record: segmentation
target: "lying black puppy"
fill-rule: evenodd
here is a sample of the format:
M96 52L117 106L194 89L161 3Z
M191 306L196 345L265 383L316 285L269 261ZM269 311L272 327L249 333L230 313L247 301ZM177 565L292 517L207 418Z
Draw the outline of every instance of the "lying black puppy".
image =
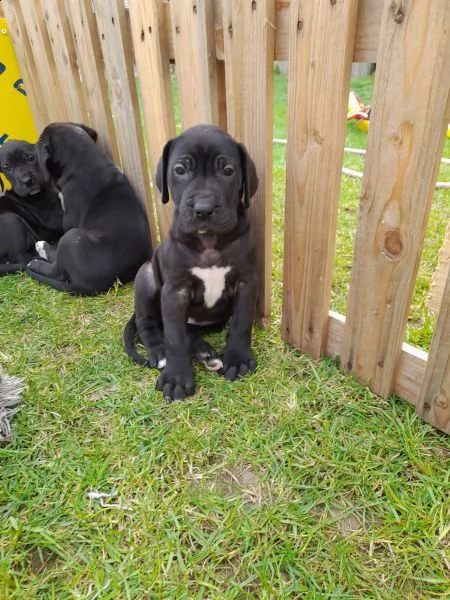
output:
M247 210L250 199L257 190L258 182L255 166L244 146L215 126L200 125L191 128L167 143L158 165L156 181L164 203L168 202L170 190L175 206L173 223L169 235L157 248L152 260L141 267L135 280L135 313L127 324L124 334L125 350L132 359L141 364L164 369L157 380L157 387L167 400L181 400L195 392L192 356L202 362L211 370L222 370L225 377L231 380L255 370L256 365L251 348L251 335L257 291L252 232ZM224 326L230 321L225 351L221 360L210 345L201 338L210 329ZM148 360L139 355L135 347L136 334L146 348Z
M56 189L50 187L40 170L34 152L34 145L25 141L11 140L0 147L0 170L11 183L12 189L6 191L0 198L0 275L16 272L23 271L31 259L36 256L35 245L38 240L49 242L56 242L63 233L63 213Z
M60 191L64 210L64 233L55 252L44 243L38 250L43 260L31 260L26 272L35 279L57 289L79 295L94 295L108 290L118 278L123 283L133 280L139 268L152 254L149 229L146 213L127 178L95 144L97 133L87 126L70 123L52 123L45 128L36 145L36 154L42 170L53 180Z

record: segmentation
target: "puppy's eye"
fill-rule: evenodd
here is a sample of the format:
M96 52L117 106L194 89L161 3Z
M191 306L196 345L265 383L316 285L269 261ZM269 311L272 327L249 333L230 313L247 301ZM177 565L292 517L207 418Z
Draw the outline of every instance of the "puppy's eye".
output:
M2 166L2 171L4 172L8 172L10 169L10 165L8 163L4 163Z
M223 170L223 174L226 176L232 176L235 172L234 168L232 166L228 165L226 166L225 166Z
M26 162L30 163L34 162L35 158L36 157L32 154L29 154L25 156L25 158Z
M185 166L181 163L176 163L173 169L173 171L174 173L180 176L186 174L187 170Z

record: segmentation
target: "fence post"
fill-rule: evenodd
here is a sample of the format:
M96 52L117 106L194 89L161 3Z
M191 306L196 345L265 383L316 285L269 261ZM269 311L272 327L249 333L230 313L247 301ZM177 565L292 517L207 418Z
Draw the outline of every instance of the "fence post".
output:
M421 389L417 410L419 416L441 430L450 434L450 272L448 272L438 320L431 347L424 379Z
M292 0L290 6L289 112L288 117L283 298L282 335L289 343L318 359L325 349L332 278L337 216L346 127L346 119L358 2L354 0L344 0L339 2Z
M109 86L109 90L122 166L141 200L147 205L152 243L157 244L157 239L150 187L149 175L136 88L134 77L132 46L126 21L125 6L122 0L110 0L106 3L99 0L93 0L95 15L99 31L105 69Z
M217 83L216 76L216 49L214 19L214 3L209 0L176 0L170 3L172 30L182 121L184 129L199 123L209 123L218 125L219 120L218 113Z
M243 0L231 2L224 0L222 5L223 19L227 105L227 122L228 132L245 144L256 165L259 178L259 188L251 203L250 211L254 229L257 269L259 281L257 313L259 317L268 318L270 314L271 296L272 249L271 234L272 223L273 119L273 80L275 4L270 0L260 0L254 3Z
M166 27L165 21L166 15L161 0L149 0L145 2L131 0L129 4L129 14L134 46L137 70L147 137L147 143L153 175L155 204L158 216L159 232L162 239L167 235L171 223L172 207L170 203L164 206L161 201L155 182L156 168L164 146L169 139L175 136L175 125L172 96L169 54L165 35Z
M446 106L450 83L450 38L448 34L450 7L448 0L435 0L431 2L386 2L383 16L365 169L362 185L359 217L341 362L342 368L349 371L378 394L385 396L392 392L393 379L400 353L436 177L444 140L444 122L448 117Z

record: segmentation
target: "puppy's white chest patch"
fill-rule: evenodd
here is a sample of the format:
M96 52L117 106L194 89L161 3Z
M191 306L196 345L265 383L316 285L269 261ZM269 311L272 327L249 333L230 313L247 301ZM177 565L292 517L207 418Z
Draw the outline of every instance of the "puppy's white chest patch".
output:
M206 307L211 308L215 305L223 293L225 286L225 278L227 274L231 269L231 266L223 267L212 266L207 268L195 267L191 267L191 273L198 278L204 283L205 290L204 295L204 300Z

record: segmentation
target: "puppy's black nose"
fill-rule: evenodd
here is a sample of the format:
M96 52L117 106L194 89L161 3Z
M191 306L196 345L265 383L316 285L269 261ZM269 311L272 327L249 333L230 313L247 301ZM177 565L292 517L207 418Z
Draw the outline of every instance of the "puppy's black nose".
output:
M195 202L194 207L194 211L197 218L201 220L205 220L209 219L212 215L214 211L214 207L210 201L200 199Z
M31 183L31 175L27 174L23 174L25 175L22 175L21 180L22 184L27 185Z

